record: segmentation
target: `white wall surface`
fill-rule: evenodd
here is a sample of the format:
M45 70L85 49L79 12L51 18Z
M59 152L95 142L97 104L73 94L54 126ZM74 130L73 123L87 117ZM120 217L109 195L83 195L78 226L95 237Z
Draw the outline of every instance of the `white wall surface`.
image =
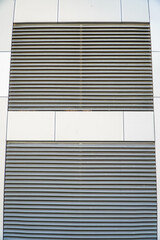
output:
M7 113L8 99L7 97L3 97L3 99L1 96L0 101L0 140L5 140L6 136L6 129Z
M29 112L27 111L9 111L8 114L8 123L7 140L54 140L54 121L55 117L54 116L55 112L38 111L34 112L34 111Z
M123 139L123 113L121 112L57 112L56 115L56 140L81 141L108 141L122 141Z
M58 21L61 22L80 22L87 21L91 22L104 21L121 21L121 17L120 0L69 0L59 0L59 12Z
M148 0L122 0L122 21L130 22L149 22L149 13L148 4Z
M160 51L160 1L158 0L149 0L150 14L151 33L152 45L152 51Z
M8 96L9 81L10 65L10 61L11 53L9 52L0 52L0 98L1 96L5 97L3 96Z
M42 140L73 141L154 141L154 125L153 112L115 112L111 111L103 112L90 112L78 111L70 112L64 111L60 112L32 111L8 111L8 129L7 140Z
M154 141L154 123L153 112L124 112L124 140L127 141Z
M58 0L16 0L14 22L56 22L57 20L57 8Z
M10 51L11 47L12 27L13 21L13 16L14 6L15 0L0 0L0 51Z
M127 22L131 21L132 22L149 22L148 0L44 0L16 0L15 13L14 21L17 22L78 22L120 22L122 21Z
M154 125L153 112L56 112L56 140L77 141L137 141L154 141Z

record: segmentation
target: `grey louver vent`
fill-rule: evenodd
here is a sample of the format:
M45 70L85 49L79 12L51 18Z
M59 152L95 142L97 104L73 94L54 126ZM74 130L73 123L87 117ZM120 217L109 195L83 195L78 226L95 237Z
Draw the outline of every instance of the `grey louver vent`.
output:
M152 90L151 55L150 30L149 24L126 24L101 24L56 24L32 23L28 24L16 23L13 30L11 71L10 80L9 110L95 110L99 111L108 110L124 110L149 111L153 109Z
M154 143L150 142L111 142L107 143L103 142L39 142L8 142L7 147L5 190L4 234L4 240L19 239L53 239L57 240L72 239L76 239L80 240L85 239L109 239L120 240L118 239L156 240L156 179Z

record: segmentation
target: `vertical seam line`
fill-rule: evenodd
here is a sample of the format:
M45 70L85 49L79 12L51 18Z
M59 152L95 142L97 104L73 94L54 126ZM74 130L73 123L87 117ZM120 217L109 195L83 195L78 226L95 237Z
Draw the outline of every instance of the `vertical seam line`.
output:
M149 23L151 19L150 16L150 4L149 0L148 1L148 11L149 21Z
M120 9L121 19L121 23L122 21L122 0L120 0Z
M59 20L59 0L57 0L57 23Z

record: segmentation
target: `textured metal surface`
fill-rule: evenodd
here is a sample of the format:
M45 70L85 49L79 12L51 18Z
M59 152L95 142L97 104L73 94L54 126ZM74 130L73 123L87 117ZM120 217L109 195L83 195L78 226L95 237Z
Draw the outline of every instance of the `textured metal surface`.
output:
M13 29L11 70L10 77L9 106L9 110L95 110L99 111L108 110L122 110L151 111L153 108L152 85L151 56L150 29L148 24L124 23L102 24L66 24L16 23Z
M156 180L155 157L155 148L154 143L150 142L79 142L75 143L71 142L8 142L7 147L5 187L4 233L4 240L19 239L53 239L58 240L71 239L112 239L116 240L123 239L143 239L156 240Z

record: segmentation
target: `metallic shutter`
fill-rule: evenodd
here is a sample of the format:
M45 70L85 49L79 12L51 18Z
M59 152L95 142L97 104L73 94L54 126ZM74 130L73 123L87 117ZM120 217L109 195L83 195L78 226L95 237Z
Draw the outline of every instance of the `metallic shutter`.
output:
M5 186L4 236L4 240L19 239L52 239L56 240L75 239L110 239L114 240L125 239L143 239L156 240L156 180L155 157L155 147L153 142L64 142L8 142L7 147Z
M10 76L9 106L9 110L94 110L101 111L112 110L117 111L124 110L149 111L153 110L152 82L151 55L150 28L148 23L119 23L105 24L101 23L89 24L74 24L33 23L15 23L13 29L11 71Z

